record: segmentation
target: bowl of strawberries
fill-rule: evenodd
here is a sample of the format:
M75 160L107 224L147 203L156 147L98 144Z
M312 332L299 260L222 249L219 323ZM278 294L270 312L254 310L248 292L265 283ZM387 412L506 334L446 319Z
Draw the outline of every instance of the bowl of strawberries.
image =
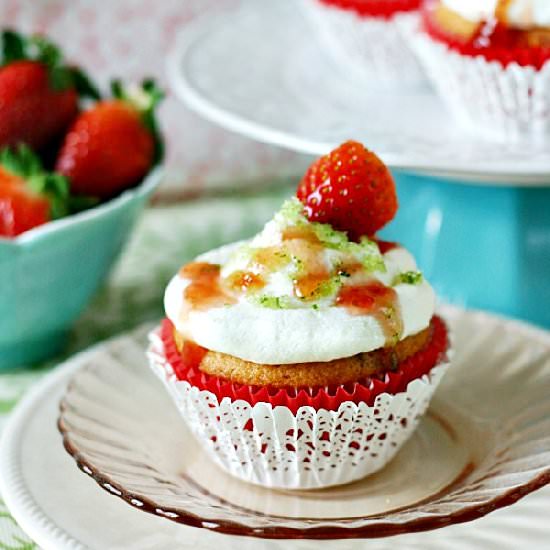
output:
M155 122L154 111L163 95L150 80L128 88L114 81L109 97L103 97L80 69L66 64L59 49L42 37L24 37L12 31L3 31L0 67L0 368L28 365L53 355L62 349L69 329L104 280L127 239L136 220L161 178L162 142Z

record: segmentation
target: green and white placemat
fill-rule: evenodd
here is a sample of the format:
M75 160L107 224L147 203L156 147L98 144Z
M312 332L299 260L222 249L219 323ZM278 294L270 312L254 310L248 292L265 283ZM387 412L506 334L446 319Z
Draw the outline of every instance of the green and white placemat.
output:
M0 374L0 430L6 425L10 412L27 390L66 357L97 342L134 327L143 322L160 318L163 314L162 303L164 288L171 277L182 264L199 254L214 247L251 236L267 221L284 198L291 194L291 188L285 186L257 195L232 196L196 200L187 203L151 208L145 212L124 254L105 285L74 327L64 355L44 364L30 366L26 369ZM29 550L37 547L19 527L0 499L0 550Z

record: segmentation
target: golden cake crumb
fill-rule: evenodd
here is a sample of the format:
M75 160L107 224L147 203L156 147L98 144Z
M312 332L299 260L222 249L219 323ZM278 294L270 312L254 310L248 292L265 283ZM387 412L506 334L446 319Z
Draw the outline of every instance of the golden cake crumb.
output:
M366 377L395 369L399 363L421 350L429 343L432 333L432 324L428 328L399 342L395 346L382 348L366 353L361 353L353 356L332 361L281 365L258 364L219 352L207 351L199 366L200 370L210 375L240 384L279 387L315 387L359 381ZM183 346L183 337L174 331L176 344L180 352Z

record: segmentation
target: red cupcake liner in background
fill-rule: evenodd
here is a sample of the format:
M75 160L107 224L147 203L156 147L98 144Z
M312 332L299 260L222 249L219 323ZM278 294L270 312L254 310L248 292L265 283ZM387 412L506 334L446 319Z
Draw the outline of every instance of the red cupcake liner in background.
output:
M348 11L353 11L361 16L373 17L385 19L391 19L396 13L414 11L418 10L422 3L422 0L317 0L326 5L336 7Z
M448 334L446 325L441 318L434 316L432 320L432 338L427 346L401 363L395 371L385 373L379 377L369 377L360 382L325 387L303 388L279 388L245 385L225 380L202 372L194 365L186 365L176 346L174 338L174 325L166 318L161 325L161 337L164 345L165 355L178 380L185 381L201 390L206 390L214 394L219 402L226 397L232 401L243 400L253 406L259 402L270 403L273 407L286 406L295 414L301 406L310 406L317 410L322 409L336 411L343 402L365 403L372 407L377 396L386 393L394 395L405 391L410 382L427 374L437 365L445 359L448 346ZM201 362L192 361L196 364Z
M433 2L422 11L422 29L434 40L447 45L450 49L468 57L474 57L481 56L490 62L498 62L505 68L511 64L517 64L523 67L532 67L539 71L550 59L550 48L544 47L507 46L502 44L502 40L506 37L506 33L518 33L512 29L504 29L500 31L503 38L500 40L495 36L492 44L482 45L475 41L464 42L441 27L433 16Z

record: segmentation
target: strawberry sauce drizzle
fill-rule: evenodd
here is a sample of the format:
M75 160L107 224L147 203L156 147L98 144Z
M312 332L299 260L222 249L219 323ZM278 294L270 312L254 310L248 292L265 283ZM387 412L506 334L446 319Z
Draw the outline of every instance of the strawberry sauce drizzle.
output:
M377 320L383 331L386 340L386 344L392 344L398 341L403 331L403 323L396 291L392 288L384 285L378 281L374 280L366 284L354 286L342 286L336 300L337 305L347 308L350 313L357 315L371 315Z
M508 18L508 14L510 6L511 6L512 0L498 0L495 9L495 19L500 23L507 26L509 22Z
M271 247L260 249L253 254L253 271L236 271L223 281L221 277L221 265L202 262L192 262L182 267L179 274L190 282L184 290L184 309L181 315L181 320L185 320L192 309L202 311L212 308L236 303L239 294L246 294L260 291L266 284L264 273L283 267L289 263L291 257L298 258L307 268L293 279L294 295L305 302L315 300L322 290L335 274L330 272L323 260L323 244L312 229L308 227L289 227L282 234L283 247ZM340 289L335 302L335 306L346 307L353 315L371 315L376 319L382 328L387 344L398 341L403 330L403 325L397 293L377 280L373 280L363 285L343 285ZM363 266L354 259L340 266L337 274L350 277L362 270ZM400 246L397 243L375 240L382 254Z
M188 304L191 309L200 310L205 310L214 307L235 303L235 299L222 288L220 277L220 265L203 262L192 262L182 267L179 273L181 277L190 281L184 292L184 303Z
M289 227L282 233L282 238L289 255L298 258L306 268L293 279L294 292L297 297L305 301L312 300L318 297L319 292L325 283L329 282L331 278L331 274L323 260L323 245L313 230L308 227Z
M262 289L266 283L264 279L261 275L248 271L237 271L228 276L227 284L233 291L246 293L250 291L257 291Z

